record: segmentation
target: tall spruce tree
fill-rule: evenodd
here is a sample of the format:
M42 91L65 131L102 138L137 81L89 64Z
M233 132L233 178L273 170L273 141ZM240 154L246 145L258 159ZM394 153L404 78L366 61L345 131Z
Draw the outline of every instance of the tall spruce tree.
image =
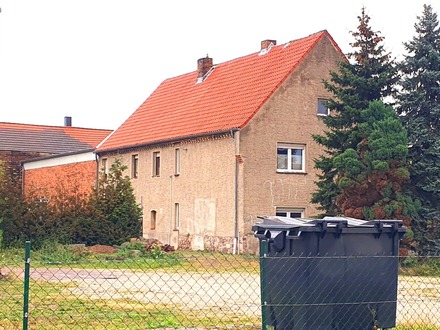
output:
M333 158L333 163L338 173L336 183L341 191L336 200L336 204L344 215L364 219L403 219L406 225L410 225L410 220L417 210L417 206L409 197L402 194L402 187L409 179L409 172L407 164L407 134L392 107L386 106L380 101L372 101L366 109L360 111L358 130L350 133L356 136L352 139L362 139L355 148L349 148Z
M422 203L419 218L413 220L412 224L415 240L420 243L419 250L424 253L440 253L440 35L439 22L436 14L430 5L424 5L422 15L418 17L415 27L416 34L411 41L403 44L408 54L400 64L400 69L403 75L401 82L401 91L398 96L398 110L404 126L407 130L409 142L409 152L411 181L407 188Z
M341 61L338 72L330 72L330 81L324 81L325 88L333 94L333 98L327 104L332 111L331 115L322 118L327 128L323 135L315 135L314 140L326 148L326 154L315 160L315 167L322 172L318 177L316 192L312 196L312 202L320 205L320 209L327 215L334 215L341 212L336 203L337 198L341 194L341 190L335 180L338 172L334 164L334 158L350 148L355 150L363 138L358 134L352 134L359 130L360 112L368 107L370 101L382 99L393 94L393 86L397 80L397 72L394 63L389 54L385 50L383 44L384 37L380 36L380 31L374 31L370 26L370 18L362 7L361 14L358 18L359 24L356 31L351 31L354 41L350 44L354 51L346 55L349 61Z

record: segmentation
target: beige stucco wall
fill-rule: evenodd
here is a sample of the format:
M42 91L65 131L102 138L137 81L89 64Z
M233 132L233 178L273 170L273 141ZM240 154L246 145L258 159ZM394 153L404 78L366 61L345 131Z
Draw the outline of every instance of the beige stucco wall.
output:
M128 167L126 174L131 176L131 169L132 155L138 154L138 178L132 179L132 183L137 200L143 206L143 237L159 239L164 244L170 244L176 247L196 249L214 249L232 253L234 235L235 205L234 193L235 189L235 149L234 140L230 133L220 137L200 139L182 142L178 144L157 146L118 155ZM160 152L161 164L160 177L152 177L153 159L153 152ZM175 175L175 148L180 148L180 175ZM174 229L175 203L179 203L180 219L180 225L178 230ZM156 228L151 230L151 214L152 210L156 211ZM115 156L100 155L101 160L108 157L110 165Z
M323 153L323 149L312 141L312 134L321 133L324 127L322 120L317 114L318 98L328 99L332 96L325 90L322 82L323 78L329 79L328 71L337 71L337 63L341 60L341 56L328 39L324 38L281 86L247 125L240 131L240 153L244 160L242 166L243 176L244 214L240 228L242 234L245 238L245 249L252 251L256 251L258 243L251 232L251 227L257 220L256 215L275 215L276 207L284 207L305 209L305 218L318 214L316 206L310 203L311 194L315 189L316 172L313 160ZM286 142L306 145L306 173L277 173L277 142Z

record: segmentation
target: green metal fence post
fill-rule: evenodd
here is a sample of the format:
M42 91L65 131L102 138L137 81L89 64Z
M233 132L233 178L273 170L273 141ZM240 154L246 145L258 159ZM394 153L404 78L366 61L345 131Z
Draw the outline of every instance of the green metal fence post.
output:
M24 283L23 304L23 330L27 330L28 329L29 305L29 288L30 266L30 259L31 243L30 241L26 241L25 246L25 258Z
M261 240L260 243L260 282L261 286L260 290L261 294L261 309L262 325L262 329L265 330L267 329L267 323L266 316L267 304L265 296L266 284L266 261L268 249L268 245L267 240Z

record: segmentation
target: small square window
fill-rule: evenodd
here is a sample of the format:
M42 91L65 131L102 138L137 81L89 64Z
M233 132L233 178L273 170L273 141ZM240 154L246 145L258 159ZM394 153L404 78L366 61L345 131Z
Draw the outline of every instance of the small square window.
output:
M330 112L330 111L327 105L328 101L327 99L318 99L318 103L317 114L319 116L328 116Z
M132 178L138 178L138 155L136 154L137 155L132 155Z
M279 143L277 147L277 171L280 172L294 173L295 172L305 172L305 145L289 144L283 143Z
M160 175L160 152L153 152L153 177L159 177Z

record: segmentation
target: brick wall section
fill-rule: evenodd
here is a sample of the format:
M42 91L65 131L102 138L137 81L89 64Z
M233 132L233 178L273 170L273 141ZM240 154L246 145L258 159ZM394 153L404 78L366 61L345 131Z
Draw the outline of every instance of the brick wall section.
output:
M86 162L82 162L56 166L47 167L36 169L27 170L25 173L24 191L26 196L33 196L49 198L60 192L67 194L75 192L79 192L81 194L88 194L92 192L96 179L96 161L88 161Z

